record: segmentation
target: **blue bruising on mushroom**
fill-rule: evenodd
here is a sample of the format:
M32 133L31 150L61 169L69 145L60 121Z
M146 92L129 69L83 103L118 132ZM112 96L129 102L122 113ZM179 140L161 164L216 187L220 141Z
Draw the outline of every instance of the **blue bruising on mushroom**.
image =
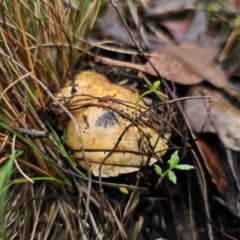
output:
M101 127L105 129L106 129L115 125L115 124L119 124L118 119L119 115L113 111L111 110L105 110L104 108L103 113L98 119L96 123L96 124L97 127Z

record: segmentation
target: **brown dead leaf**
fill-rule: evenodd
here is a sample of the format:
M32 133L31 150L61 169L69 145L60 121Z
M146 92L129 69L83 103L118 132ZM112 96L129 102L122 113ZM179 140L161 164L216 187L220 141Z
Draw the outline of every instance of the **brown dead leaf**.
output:
M162 51L155 54L150 59L151 62L155 67L161 76L162 77L164 78L180 84L187 85L197 84L203 81L202 77L195 73L185 64L180 61L175 57L168 53L167 53L164 48ZM109 59L110 58L99 57L99 56L95 58L96 61L104 64L135 69L152 75L157 76L156 72L150 63L148 62L144 65L137 64Z
M170 42L167 42L164 48L153 54L149 61L144 65L137 64L126 62L124 62L98 56L95 58L96 62L100 62L104 64L135 69L141 71L145 72L152 75L157 76L156 72L150 63L150 61L162 77L177 83L184 85L192 85L200 83L205 80L217 88L222 89L227 93L235 98L240 101L240 95L238 91L231 87L227 79L224 75L220 68L215 68L213 62L213 47L210 45L188 44L184 44L180 46Z
M154 65L162 77L172 81L173 82L185 85L188 85L197 84L203 81L203 80L199 75L195 73L185 64L179 61L176 58L169 54L164 50L157 54L157 55L150 58L151 63ZM152 75L157 75L151 64L148 61L144 66L144 71Z
M191 25L187 35L185 39L186 42L196 42L201 38L203 38L207 28L207 18L205 9L205 5L202 3L198 3L198 7L197 5L195 12L195 15L191 23Z
M212 101L212 106L210 110L210 114L206 113L210 103L206 100L196 99L195 100L191 99L185 101L184 108L185 113L190 125L194 131L198 133L202 130L202 132L212 132L218 134L221 140L225 145L227 147L233 150L240 151L240 120L240 113L239 109L234 106L227 101L223 97L218 90L207 86L203 84L195 86L192 86L186 96L199 96L203 94L211 97ZM203 125L205 127L202 129Z
M167 53L172 55L185 64L193 71L204 79L209 82L216 87L224 89L228 87L228 82L224 75L221 72L214 69L213 62L213 50L211 46L204 46L197 44L189 44L183 45L180 47L177 45L170 43L168 43L165 48L165 50Z
M183 42L185 39L188 33L189 28L191 23L190 22L191 19L188 17L189 18L180 19L174 20L176 19L166 19L160 22L160 24L166 28L171 34L175 40L176 41L179 43Z
M238 200L239 190L237 184L236 179L234 179L234 173L232 172L226 152L221 142L217 136L213 134L203 134L197 139L196 143L204 161L204 163L211 177L213 182L221 197L224 201L226 206L234 215L238 216L239 208Z
M206 167L218 191L225 200L226 198L226 194L228 190L228 185L230 181L227 180L228 176L230 178L231 174L227 160L227 157L223 147L218 139L216 135L210 134L203 134L197 139L196 143L200 152L202 156Z
M192 43L188 43L180 45L175 44L171 40L167 38L163 38L162 34L158 30L157 28L150 24L150 28L165 44L165 48L160 52L164 51L167 54L171 55L174 61L179 61L181 64L186 66L203 80L206 80L214 86L222 89L229 94L236 98L240 100L239 94L236 90L231 88L229 83L225 76L219 67L217 68L214 64L214 56L215 46L211 43L202 44ZM188 84L183 81L181 84ZM174 82L179 82L174 80L170 79ZM191 84L196 84L195 82Z
M214 79L217 79L215 86L218 87L222 87L226 88L228 83L224 76L216 71L211 67L211 63L213 58L212 48L209 46L202 46L194 44L186 44L179 47L178 45L171 43L166 43L165 47L152 55L153 55L150 59L151 63L155 66L161 76L173 82L185 85L190 85L197 84L201 82L205 79L210 79L214 86ZM108 64L116 66L132 68L138 70L145 72L152 75L157 76L157 75L151 64L148 62L144 65L135 64L131 63L118 61L100 57L97 57L96 60L104 64Z
M205 9L203 4L199 4L196 8L195 12L187 13L183 16L177 17L172 17L172 16L162 20L160 20L159 24L165 27L170 33L176 42L180 43L187 42L197 42L200 37L204 36L205 30L206 32L207 21L206 16Z
M185 64L195 73L214 86L225 91L227 93L235 98L240 101L240 96L239 92L231 87L229 82L220 68L215 67L213 63L213 46L210 45L202 46L198 44L185 44L180 47L175 44L171 43L167 43L165 47L165 51L178 59L181 63Z
M133 41L129 34L112 5L112 4L108 3L104 9L104 11L102 15L102 19L97 26L101 31L109 37L114 39L121 43L121 44L125 44L129 46L135 46ZM134 37L136 42L144 49L149 49L152 51L158 48L161 44L158 38L152 33L143 34L143 32L130 27L131 32ZM136 25L137 29L142 29L142 24L138 18L135 7L128 0L128 5L130 12L127 17L130 16L131 20L134 20L134 24ZM125 4L124 2L120 3L119 1L118 6L119 10L124 17L125 15L124 11L126 11Z

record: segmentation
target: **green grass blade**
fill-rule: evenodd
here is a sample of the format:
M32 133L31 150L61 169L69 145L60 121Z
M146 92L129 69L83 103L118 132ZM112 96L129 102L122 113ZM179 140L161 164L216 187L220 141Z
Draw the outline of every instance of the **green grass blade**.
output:
M11 174L13 166L14 160L16 158L23 153L23 151L15 150L14 150L11 155L10 159L0 168L0 239L3 239L4 237L4 233L5 207L6 202L8 194L9 182L10 182Z
M32 149L36 151L48 162L50 162L47 156L43 153L30 141L14 130L12 128L1 122L0 123L0 127L1 127L16 135L22 142ZM68 182L69 186L72 186L69 179L64 175L62 171L58 169L55 165L51 164L53 165L51 165L56 172L67 182Z

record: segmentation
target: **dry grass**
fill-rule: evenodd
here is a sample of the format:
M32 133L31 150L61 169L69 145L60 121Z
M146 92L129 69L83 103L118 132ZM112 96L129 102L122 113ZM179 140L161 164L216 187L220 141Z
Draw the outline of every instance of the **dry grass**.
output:
M2 0L1 5L1 16L0 37L1 41L0 56L0 159L1 165L13 158L13 153L17 150L21 151L15 162L11 181L9 185L9 194L6 205L5 218L4 234L0 237L4 239L65 239L136 239L141 228L142 222L141 217L136 224L132 222L131 216L138 203L140 193L147 189L139 187L140 175L131 186L100 182L93 181L90 174L86 176L79 170L53 127L54 123L49 115L48 103L55 101L66 115L74 121L73 115L57 100L49 89L57 89L73 79L76 67L80 70L85 66L83 64L79 66L79 62L83 62L91 45L86 40L105 1L104 0L74 1L80 4L65 5L69 1L31 0ZM126 187L132 191L127 197L123 194L115 201L102 191L102 184L117 190L119 186Z
M110 204L105 196L95 191L86 177L78 170L62 144L60 139L51 126L47 117L47 105L54 97L47 87L56 88L73 78L75 64L87 53L81 49L85 48L86 44L84 40L93 26L103 1L79 1L79 5L67 6L61 1L6 0L1 2L1 26L0 30L1 46L0 52L1 58L0 73L0 122L1 132L0 139L1 165L10 159L14 150L23 150L22 154L16 159L9 190L9 197L6 205L5 220L5 235L1 238L10 239L102 239L106 229L112 229L108 234L111 239L116 239L120 236L126 236L116 212L114 204ZM71 167L71 171L66 170ZM43 137L38 136L42 133Z

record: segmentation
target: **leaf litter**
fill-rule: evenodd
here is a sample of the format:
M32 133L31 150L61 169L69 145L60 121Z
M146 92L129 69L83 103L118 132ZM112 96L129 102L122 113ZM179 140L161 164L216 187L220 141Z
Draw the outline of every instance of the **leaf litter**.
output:
M22 214L12 207L8 219L13 225L9 228L11 235L15 234L14 229L18 229L18 237L24 239L33 239L37 234L42 239L54 238L71 239L103 239L107 236L111 239L215 239L239 239L239 232L234 229L238 227L233 216L238 218L239 205L238 201L240 168L237 163L238 155L238 107L232 105L239 100L239 93L228 81L229 76L221 70L216 61L215 47L219 50L220 46L211 39L209 44L206 27L206 12L202 10L207 5L200 5L193 1L143 1L133 10L135 2L131 1L126 8L118 2L118 7L122 15L127 21L129 29L139 46L146 52L147 62L140 64L142 60L133 54L127 55L120 51L115 55L103 49L104 41L96 44L96 39L113 39L130 52L137 48L117 15L113 13L114 8L106 8L105 20L97 24L98 32L92 39L89 35L89 48L85 53L89 56L94 55L98 62L126 69L130 75L135 75L134 80L126 79L134 82L142 92L158 76L151 64L155 66L159 73L164 86L163 90L168 96L172 96L174 103L181 101L180 96L199 96L198 101L191 99L185 101L184 110L192 135L188 136L182 134L186 126L181 121L181 114L175 104L166 104L168 111L165 116L170 118L174 123L176 131L170 142L170 148L178 149L183 161L189 161L194 164L196 171L191 171L187 174L179 173L177 185L172 185L165 180L157 192L151 188L157 180L154 175L151 167L144 170L140 173L123 176L119 176L117 180L111 178L108 182L98 182L98 178L91 181L96 185L90 186L86 178L79 180L80 176L72 170L76 168L75 163L66 164L67 151L62 157L62 152L53 144L56 154L51 149L48 139L38 139L33 143L38 143L39 149L44 149L51 158L61 163L57 165L65 173L71 175L71 180L74 184L75 193L72 195L72 189L56 190L45 183L33 186L28 183L22 185L19 191L19 185L13 186L9 198L9 206L14 206L16 199L22 199L21 193L27 193L19 204L24 207L26 214ZM87 58L82 66L78 66L82 60L77 59L78 64L74 65L72 59L68 62L64 56L60 59L54 57L51 61L60 60L53 68L57 77L63 75L63 82L73 75L73 71L85 68L94 68L95 63ZM173 31L167 22L181 15L186 16L190 11L192 15L183 31L180 24L175 26ZM210 109L195 89L199 87L208 95L212 97L213 103ZM39 167L22 159L18 159L30 174L34 168L38 175L42 173ZM56 82L55 76L39 67L42 63L37 62L36 73L45 72L40 77L45 83L50 76ZM60 27L56 28L57 36L65 36L58 46L59 51L67 36L73 36ZM28 116L29 124L26 129L33 129L39 130L33 119ZM124 188L133 186L129 195L119 193L119 187L123 187L122 192L126 192ZM3 70L4 84L9 78L6 70L15 69L11 66ZM142 79L130 68L147 73ZM204 167L208 170L209 175L217 191L212 187ZM48 223L42 232L38 232L42 222ZM234 101L229 101L222 97L222 93L227 94ZM217 202L230 212L220 211ZM156 108L159 112L164 113L161 103ZM197 152L202 152L202 159L198 161ZM70 46L70 51L78 49L78 45ZM213 134L213 139L208 136L204 138L201 134ZM31 226L29 219L38 219ZM166 161L162 161L161 166L166 168ZM16 70L10 79L19 79L15 76ZM159 103L153 95L153 104ZM31 58L30 48L26 46L28 53ZM196 141L196 145L191 143L188 139ZM4 140L7 146L12 142ZM46 204L45 198L49 198L49 204ZM81 124L88 122L85 117ZM203 85L196 85L203 82L209 82ZM108 19L109 14L115 16ZM24 61L24 57L20 56L20 60ZM24 103L18 108L22 110ZM181 148L188 145L188 149ZM19 174L15 171L15 178ZM17 218L22 220L13 222ZM10 114L6 115L12 120ZM35 153L36 159L40 157ZM233 9L238 9L236 4ZM72 15L66 10L67 15ZM31 63L32 59L26 58ZM173 114L169 117L170 110ZM21 112L14 115L20 116ZM49 231L54 227L54 232ZM50 137L54 136L51 131ZM153 24L155 28L149 27ZM19 102L20 98L16 95Z
M121 61L105 57L98 54L95 58L96 62L103 64L112 65L121 68L128 68L137 70L155 76L159 76L171 82L177 90L179 85L189 86L184 96L195 97L208 96L213 100L210 106L208 101L199 99L195 100L189 99L184 102L184 111L186 115L186 119L192 132L192 136L196 141L196 146L202 154L205 165L220 196L214 195L214 201L217 202L232 213L235 217L239 218L239 210L238 201L239 189L237 180L239 177L239 172L232 168L231 161L226 153L221 155L221 149L224 148L228 152L232 152L239 151L238 121L239 117L239 108L236 106L240 99L239 92L229 81L229 75L217 64L217 52L220 46L212 37L207 36L207 23L208 19L204 10L205 6L201 4L189 7L185 4L186 8L196 11L193 17L182 31L182 24L176 25L171 30L172 24L168 25L168 18L171 23L171 17L178 12L184 11L184 8L177 9L178 4L174 5L171 1L172 7L164 10L164 4L159 4L159 9L154 7L150 10L152 6L157 6L157 3L145 4L144 13L151 13L152 18L162 16L156 23L164 25L172 36L166 36L158 27L152 27L155 23L147 23L147 26L151 29L150 33L154 32L158 38L160 43L157 48L146 55L146 63L141 64L132 58L132 61ZM219 139L219 144L212 144L207 138L203 138L201 134L212 134ZM212 231L211 226L208 225L209 232ZM231 238L227 233L224 236ZM235 165L239 170L239 164ZM202 178L206 180L203 173ZM218 157L221 158L218 162Z
M226 147L236 151L240 151L240 132L237 130L240 128L240 124L239 120L240 116L240 111L237 107L233 106L230 102L226 101L226 98L223 93L211 87L204 85L198 85L190 88L187 94L189 96L200 96L198 95L210 96L212 101L211 107L206 100L186 100L184 104L184 109L188 120L193 130L197 133L211 132L217 134L223 143Z

